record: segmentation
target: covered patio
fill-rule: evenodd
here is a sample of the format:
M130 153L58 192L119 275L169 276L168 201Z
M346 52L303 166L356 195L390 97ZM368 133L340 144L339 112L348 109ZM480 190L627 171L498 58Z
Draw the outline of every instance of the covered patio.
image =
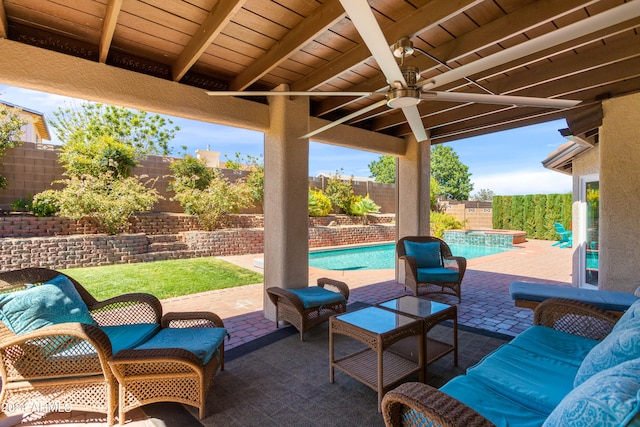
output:
M0 83L263 132L265 161L265 279L254 294L263 299L263 309L226 317L225 322L239 321L236 336L242 336L243 316L258 316L259 325L273 326L274 310L262 287L302 288L313 281L308 266L307 180L309 140L397 156L396 236L429 234L429 158L431 145L565 117L569 136L591 141L597 152L600 187L600 289L631 292L638 286L640 248L634 238L640 227L637 214L640 154L640 30L640 1L590 1L400 0L327 0L322 2L261 0L146 2L135 0L79 1L70 6L51 1L6 0L0 3ZM463 304L481 303L485 297L495 306L497 289L506 280L531 277L568 284L571 278L543 277L545 268L560 264L557 257L537 259L529 273L517 268L518 256L507 259L495 255L496 265L473 264L465 281ZM354 285L354 299L372 303L404 293L398 268L383 283ZM342 96L310 95L210 96L205 91L252 91L341 92ZM391 55L391 46L408 36L413 48L401 43L399 61L415 67L403 75ZM384 40L362 29L364 12L371 13ZM527 324L529 313L510 308L511 322ZM214 294L207 308L216 311L223 298ZM581 101L576 106L554 108L560 100ZM534 106L505 96L535 97ZM577 265L578 243L570 253ZM346 96L346 91L372 93ZM405 81L415 77L420 69L418 83ZM469 314L468 323L479 317ZM206 295L193 300L204 302Z
M464 301L458 305L458 318L462 327L484 330L489 335L513 336L532 325L532 310L515 307L509 295L509 284L513 281L532 281L570 287L571 275L571 252L553 246L551 241L531 240L517 246L516 250L470 260L464 283ZM292 327L276 329L274 322L265 318L262 309L262 283L176 298L163 301L163 311L212 310L221 316L232 337L225 345L225 350L232 354L232 348L244 355L248 351L242 347L248 347L259 355L266 342L274 342L268 336L289 329L295 341L299 339ZM352 290L349 304L360 303L373 304L407 294L402 285L393 279L394 270L364 271L333 271L310 268L309 280L311 285L320 276L346 281ZM69 413L52 413L41 418L37 414L28 425L69 425L70 420L85 425L104 425L104 415L75 412ZM158 412L156 407L131 412L129 426L148 426L171 425L184 410L176 411L177 405L172 405L167 412ZM316 327L305 345L314 346L320 341L325 343L320 352L326 356L326 337L316 335L326 333L327 327L325 323ZM247 268L252 268L252 261L255 255L222 257L228 261ZM445 358L432 369L435 376L441 370L451 370L452 364L450 358ZM457 302L454 297L434 295L433 300L451 304ZM219 372L212 388L216 389L216 381L232 373L233 365L224 372ZM376 418L375 410L371 410L374 421L381 425L382 417ZM322 381L328 383L328 374L322 370ZM198 423L195 412L188 421ZM373 392L369 400L376 402ZM209 414L214 418L215 407ZM477 352L486 351L478 347Z

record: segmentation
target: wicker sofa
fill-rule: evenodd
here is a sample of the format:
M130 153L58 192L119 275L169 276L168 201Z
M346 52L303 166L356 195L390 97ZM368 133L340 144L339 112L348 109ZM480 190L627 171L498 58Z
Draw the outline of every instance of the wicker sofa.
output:
M617 426L638 425L640 418L640 303L634 303L620 319L614 314L584 303L563 299L550 299L540 304L535 311L533 326L487 356L476 365L468 369L466 374L455 377L438 390L422 383L406 383L389 392L383 399L383 413L387 426L517 426L522 427L545 426Z
M0 401L5 412L31 412L34 406L56 410L78 410L106 413L108 425L114 424L115 412L119 408L119 424L124 424L126 411L151 402L174 401L198 407L202 419L207 394L216 371L224 368L224 337L228 335L221 319L213 313L168 313L163 316L160 301L151 295L140 293L123 295L99 302L77 281L57 271L43 268L29 268L0 273L0 371L2 378Z

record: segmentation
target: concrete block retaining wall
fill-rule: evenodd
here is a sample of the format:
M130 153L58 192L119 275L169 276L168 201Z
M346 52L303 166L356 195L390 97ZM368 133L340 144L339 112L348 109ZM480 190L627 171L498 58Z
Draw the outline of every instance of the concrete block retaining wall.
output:
M110 236L102 234L70 235L66 236L8 237L0 239L0 272L29 267L44 267L56 269L140 262L198 257L264 253L263 228L230 228L210 232L195 230L180 231L166 236L141 233ZM391 224L378 225L318 226L309 228L309 246L313 248L319 247L374 242L392 241L395 237L395 226ZM30 218L38 220L46 220L50 218ZM247 221L244 217L240 222Z

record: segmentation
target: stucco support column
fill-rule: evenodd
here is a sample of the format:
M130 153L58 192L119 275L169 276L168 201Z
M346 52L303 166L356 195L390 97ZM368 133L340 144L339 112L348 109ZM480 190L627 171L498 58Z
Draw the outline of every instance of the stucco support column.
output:
M410 235L430 235L430 142L426 141L419 143L413 135L406 138L407 146L405 155L397 158L396 179L396 241L402 237ZM396 274L396 280L402 283L404 282L404 268L402 264L397 263Z
M308 131L309 115L309 104L307 96L291 99L287 96L273 96L269 98L270 112L270 126L265 135L264 226L264 287L299 288L308 286L308 168L309 144L308 139L301 139ZM275 308L264 291L264 312L266 319L275 320ZM282 85L275 90L289 90L286 86Z
M640 247L637 233L640 222L640 174L638 170L640 161L640 94L634 94L603 101L603 121L600 130L600 166L599 267L599 289L632 293L640 284L640 265L637 261L640 257Z

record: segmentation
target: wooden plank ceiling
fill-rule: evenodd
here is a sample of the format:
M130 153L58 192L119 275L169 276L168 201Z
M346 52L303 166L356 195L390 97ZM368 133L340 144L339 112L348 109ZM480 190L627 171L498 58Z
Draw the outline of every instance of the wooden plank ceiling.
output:
M0 37L209 90L270 90L283 83L295 91L384 91L388 83L338 0L0 0ZM423 100L417 107L433 144L559 118L605 99L640 90L640 18L634 18L481 71L436 88L440 90L575 99L585 101L580 106L560 111L541 108L487 105ZM417 49L406 62L419 68L423 79L432 79L457 68L628 3L639 10L640 0L627 2L620 0L369 0L389 45L408 35ZM347 124L401 137L411 132L402 112L384 106L354 119ZM311 97L311 115L332 121L379 101L381 97ZM251 98L264 103L265 98Z

